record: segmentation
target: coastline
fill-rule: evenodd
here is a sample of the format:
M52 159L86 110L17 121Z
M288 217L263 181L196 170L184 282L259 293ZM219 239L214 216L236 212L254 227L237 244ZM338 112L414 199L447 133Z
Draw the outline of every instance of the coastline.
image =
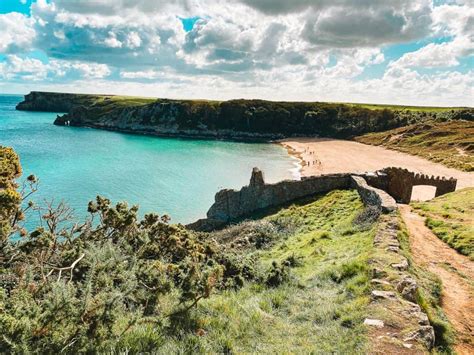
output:
M298 177L297 179L301 179L301 177L305 176L303 175L304 169L304 160L301 152L292 147L290 144L286 144L283 139L279 140L271 142L271 143L276 144L284 148L287 152L290 157L294 158L296 163L295 163L297 171Z
M427 160L419 156L415 156L378 146L367 145L353 141L327 138L320 138L297 137L281 139L274 142L285 148L290 155L299 160L300 172L302 177L339 173L362 173L374 171L389 167L398 167L405 168L416 173L420 173L433 176L455 177L458 181L456 190L474 186L474 173L465 172L451 168ZM432 198L431 186L416 186L413 192L413 199Z

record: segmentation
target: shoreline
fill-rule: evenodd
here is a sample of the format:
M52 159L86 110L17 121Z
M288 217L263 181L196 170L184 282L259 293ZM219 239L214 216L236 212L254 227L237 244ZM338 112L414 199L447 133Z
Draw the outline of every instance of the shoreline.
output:
M457 190L467 187L474 187L474 173L460 171L426 159L378 146L369 145L353 141L327 138L318 138L299 137L281 139L274 142L287 150L288 154L299 161L301 177L340 173L360 173L373 172L388 167L396 167L405 168L413 172L425 174L430 176L451 177L458 179ZM413 199L431 199L434 194L434 186L418 185L413 189Z
M304 166L304 160L302 156L302 153L293 148L291 145L286 144L281 140L277 140L270 143L278 145L284 148L287 152L290 157L294 158L298 176L297 180L300 180L304 175L303 176Z

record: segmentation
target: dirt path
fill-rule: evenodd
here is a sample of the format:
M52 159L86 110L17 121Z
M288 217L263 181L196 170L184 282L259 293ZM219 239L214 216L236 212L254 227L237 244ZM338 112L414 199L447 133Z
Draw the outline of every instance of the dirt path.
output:
M458 253L434 235L424 224L424 218L412 211L409 205L400 205L400 211L410 234L410 244L414 262L422 265L435 274L441 279L443 285L442 296L442 307L446 315L456 331L458 340L455 349L458 354L474 355L474 263L468 258Z
M361 172L373 171L391 166L402 167L414 172L438 176L453 177L458 179L457 189L474 186L474 173L463 172L418 157L377 146L372 146L352 141L320 138L289 138L279 142L288 149L289 153L298 157L303 162L302 175L307 176L334 173ZM434 190L424 186L413 191L413 199L425 200L434 196Z

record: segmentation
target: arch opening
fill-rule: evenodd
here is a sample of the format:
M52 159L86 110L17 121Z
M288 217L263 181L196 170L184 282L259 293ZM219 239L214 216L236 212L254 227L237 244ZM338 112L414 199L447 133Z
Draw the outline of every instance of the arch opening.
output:
M433 199L436 195L437 186L425 185L415 185L413 187L411 196L410 201L425 201Z

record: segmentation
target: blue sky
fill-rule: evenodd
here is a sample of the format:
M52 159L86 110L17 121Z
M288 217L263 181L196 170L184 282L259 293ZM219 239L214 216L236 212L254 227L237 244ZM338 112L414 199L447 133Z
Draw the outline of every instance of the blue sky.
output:
M275 0L270 2L265 0L178 0L171 2L163 0L0 0L0 93L25 93L32 90L50 90L80 92L95 92L183 98L227 99L244 97L280 100L339 101L433 105L473 105L473 8L465 1L399 0L392 2L376 2L363 6L356 0L340 0L337 7L331 0Z

